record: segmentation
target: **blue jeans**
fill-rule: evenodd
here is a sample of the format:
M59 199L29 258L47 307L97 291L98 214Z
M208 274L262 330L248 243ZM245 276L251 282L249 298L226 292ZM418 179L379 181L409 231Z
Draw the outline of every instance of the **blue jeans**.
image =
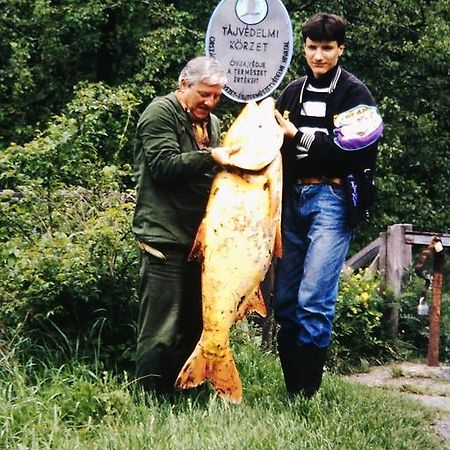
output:
M327 347L330 343L340 274L344 263L353 234L353 229L348 222L348 207L345 188L322 184L315 185L295 185L286 193L283 205L282 234L283 240L283 254L277 265L274 298L274 315L279 324L278 343L287 345L296 341L299 345L313 345L319 347Z

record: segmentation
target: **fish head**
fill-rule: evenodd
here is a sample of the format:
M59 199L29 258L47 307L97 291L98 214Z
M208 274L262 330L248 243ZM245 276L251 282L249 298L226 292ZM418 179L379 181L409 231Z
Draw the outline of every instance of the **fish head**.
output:
M223 145L226 147L230 146L239 146L241 149L230 156L231 165L245 170L258 171L270 164L278 154L283 142L283 132L275 118L275 103L273 97L269 97L257 104L255 101L248 102L242 111L233 123L225 136Z

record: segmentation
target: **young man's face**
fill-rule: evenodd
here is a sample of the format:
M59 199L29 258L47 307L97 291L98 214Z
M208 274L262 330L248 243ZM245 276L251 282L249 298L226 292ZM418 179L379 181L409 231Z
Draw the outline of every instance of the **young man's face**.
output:
M306 38L304 48L306 60L308 65L312 71L315 78L319 78L328 72L336 66L339 58L342 54L344 49L343 45L338 45L337 41L314 41L309 38Z
M209 114L216 106L220 98L222 91L222 87L219 85L209 85L202 82L198 82L191 85L190 86L182 80L180 87L183 102L188 109L193 120L200 121L205 120Z

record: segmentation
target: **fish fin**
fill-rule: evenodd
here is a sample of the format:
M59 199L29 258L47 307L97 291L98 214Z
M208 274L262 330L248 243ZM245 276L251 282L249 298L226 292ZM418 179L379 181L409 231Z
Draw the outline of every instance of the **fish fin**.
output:
M270 214L275 222L275 237L273 251L274 256L281 258L282 254L282 244L281 221L281 211L282 207L281 203L282 193L282 168L281 155L278 158L274 160L268 169L267 174L269 180L270 210Z
M203 383L207 378L208 359L205 357L199 344L198 343L195 349L182 368L175 383L175 387L182 389L187 389L196 387Z
M203 240L205 231L205 227L203 221L202 221L199 226L194 242L189 255L188 258L189 261L194 260L199 262L203 262L204 258L203 247Z
M277 221L275 235L274 248L273 253L275 257L281 258L282 256L282 242L281 225L281 221Z
M236 317L235 321L237 322L243 319L245 315L251 312L255 312L263 317L267 317L267 310L264 299L260 287L258 287L255 291L243 300L239 305L237 310Z
M175 383L175 387L181 389L187 389L196 387L208 380L209 380L220 397L233 403L240 403L242 399L242 384L231 351L229 347L225 350L220 359L207 358L201 347L198 343L193 352L181 370Z
M220 360L211 361L208 372L208 378L216 391L221 398L232 403L240 403L242 400L242 383L230 348L228 347Z

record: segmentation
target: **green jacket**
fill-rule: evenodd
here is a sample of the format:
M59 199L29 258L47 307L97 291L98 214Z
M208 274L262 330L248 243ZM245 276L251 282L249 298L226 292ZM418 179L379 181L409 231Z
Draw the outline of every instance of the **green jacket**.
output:
M195 140L190 119L177 100L173 92L163 97L155 98L141 115L136 129L134 162L135 178L137 183L136 194L136 204L133 221L133 231L138 239L151 243L170 243L191 246L200 222L204 214L215 166L209 150L199 150ZM208 126L211 148L219 146L220 134L219 119L211 113Z

